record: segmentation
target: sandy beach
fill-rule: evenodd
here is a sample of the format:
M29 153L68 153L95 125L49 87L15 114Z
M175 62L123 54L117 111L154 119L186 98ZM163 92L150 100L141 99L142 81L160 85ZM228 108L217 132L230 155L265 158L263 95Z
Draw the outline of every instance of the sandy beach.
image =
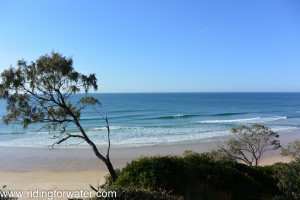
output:
M58 189L63 190L89 190L89 183L95 186L104 183L104 177L107 173L105 165L95 157L91 149L87 148L62 148L51 150L47 148L19 147L0 147L1 154L0 155L0 185L7 185L7 189L12 190L22 190L26 191L35 189L48 190ZM144 156L163 155L180 155L186 150L192 150L196 152L203 152L213 150L216 146L216 141L223 138L210 138L212 139L190 141L179 143L168 143L150 146L138 147L113 147L111 150L111 158L112 162L116 168L124 167L127 163L134 159ZM261 165L266 165L278 162L290 162L289 158L280 156L280 150L275 151L270 151L265 154L261 161ZM285 146L289 142L300 138L300 129L294 129L296 130L279 131L282 146ZM106 152L106 149L100 148L101 152Z

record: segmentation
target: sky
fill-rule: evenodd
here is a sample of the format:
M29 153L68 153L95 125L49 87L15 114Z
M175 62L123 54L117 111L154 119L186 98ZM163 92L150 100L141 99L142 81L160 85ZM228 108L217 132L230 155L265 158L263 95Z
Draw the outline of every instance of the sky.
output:
M18 60L34 61L43 55L48 54L54 51L74 59L74 68L78 71L85 74L96 73L98 80L99 92L252 92L300 92L300 0L159 0L42 0L0 0L0 72L11 66L15 66Z

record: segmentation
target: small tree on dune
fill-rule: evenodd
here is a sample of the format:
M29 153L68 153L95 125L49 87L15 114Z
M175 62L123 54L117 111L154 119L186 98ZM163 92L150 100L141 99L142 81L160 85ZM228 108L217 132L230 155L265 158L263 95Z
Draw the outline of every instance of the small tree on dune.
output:
M265 126L257 124L255 124L250 127L245 126L241 126L237 128L233 128L231 131L234 135L234 137L230 139L223 144L219 146L219 152L224 155L224 157L231 159L238 160L242 161L252 167L253 163L257 166L259 163L262 156L266 151L273 150L280 148L280 143L278 139L279 135L275 132L274 132L269 128Z
M80 121L81 112L87 107L100 105L99 101L93 97L87 94L90 88L97 90L97 80L95 74L91 74L87 76L80 73L74 70L72 58L67 58L58 53L52 52L51 55L45 55L40 57L36 61L29 64L23 60L18 61L18 68L10 68L1 72L0 95L0 99L5 99L7 102L7 115L3 117L4 123L8 124L14 122L18 122L22 124L23 128L27 128L30 124L39 123L45 124L44 128L50 129L59 134L58 140L53 145L58 145L72 138L80 139L86 142L92 149L97 158L104 162L113 180L117 180L117 175L110 160L110 131L107 118L105 119L108 136L108 146L106 154L101 153L93 141L89 137ZM83 88L86 94L75 103L71 101L75 94L81 91ZM79 131L79 133L72 133L67 130L71 125L75 126Z
M290 142L285 148L284 146L281 150L281 155L284 156L288 156L292 158L300 160L300 140L296 140L292 142Z

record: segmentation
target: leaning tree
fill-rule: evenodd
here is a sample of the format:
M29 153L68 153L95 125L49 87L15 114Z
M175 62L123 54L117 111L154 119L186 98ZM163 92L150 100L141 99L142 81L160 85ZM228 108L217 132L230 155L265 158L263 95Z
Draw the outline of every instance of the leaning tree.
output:
M95 98L87 94L90 88L97 90L97 80L95 74L84 75L74 70L72 58L67 58L58 53L52 52L51 55L46 55L42 56L35 61L29 64L23 60L18 61L17 68L10 68L1 72L0 95L0 99L5 99L7 102L7 113L3 118L4 123L9 124L9 123L18 122L22 124L23 128L27 128L30 124L38 123L42 123L44 128L50 129L60 136L54 144L55 145L61 144L66 141L72 138L83 140L90 146L97 157L104 162L113 180L117 180L117 175L110 160L110 131L107 118L105 118L108 137L108 146L106 154L101 153L93 141L89 137L80 121L81 113L86 107L100 105L100 102ZM84 88L85 94L78 101L74 102L74 95L80 92ZM69 131L70 126L75 126L80 131L76 134Z
M250 127L243 125L239 127L231 129L231 133L234 134L232 138L222 144L219 144L219 153L225 157L230 159L242 161L246 163L250 166L254 164L257 166L259 163L262 156L266 151L273 150L280 148L280 143L278 139L279 135L266 126L258 124L255 124Z

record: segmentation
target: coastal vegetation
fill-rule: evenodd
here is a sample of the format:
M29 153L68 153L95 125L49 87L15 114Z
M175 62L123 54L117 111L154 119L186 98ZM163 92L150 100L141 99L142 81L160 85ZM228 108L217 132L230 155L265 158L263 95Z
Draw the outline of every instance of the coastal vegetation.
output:
M255 124L250 127L242 126L232 129L233 136L227 141L219 146L219 150L200 154L192 151L187 151L181 156L166 156L144 157L130 162L124 168L115 170L110 160L110 127L107 119L99 114L99 118L103 118L107 129L108 145L106 152L100 152L97 146L89 137L80 121L82 111L88 107L96 109L100 104L99 100L87 94L90 88L97 90L97 80L95 74L84 75L74 70L72 58L67 58L58 53L52 52L52 54L42 56L29 64L23 60L19 60L17 68L9 68L1 73L0 98L7 101L7 113L2 120L7 124L15 122L22 124L24 129L35 123L44 124L40 129L50 130L56 140L52 146L60 145L71 139L77 139L85 142L91 147L97 158L104 162L109 172L105 184L98 188L90 187L96 191L101 189L117 191L118 197L115 199L166 199L170 200L179 199L239 200L270 199L278 200L285 199L300 199L300 141L295 141L282 149L282 155L296 159L289 163L279 163L269 166L258 166L262 156L266 151L280 149L279 135L264 125ZM77 102L71 101L72 97L82 90L86 92ZM78 132L69 132L71 126L78 128ZM0 197L1 200L9 200L10 198Z
M231 133L235 134L234 136L219 146L219 154L225 158L236 160L244 162L250 166L255 165L256 167L259 163L262 156L266 151L273 150L280 148L280 143L278 139L279 135L267 127L259 124L255 124L250 127L243 125L239 127L231 129Z
M291 142L286 146L288 147L282 147L281 155L284 156L288 156L294 159L300 159L300 140L296 140L292 142Z
M165 199L185 199L192 200L196 199L213 200L234 200L271 199L276 200L287 199L294 200L299 199L300 191L300 160L296 160L290 163L279 163L269 166L251 166L231 160L217 158L213 153L199 153L188 151L182 156L167 156L143 157L128 163L126 167L117 171L118 175L118 179L113 183L111 176L106 176L106 182L101 189L121 191L116 199L162 199L157 197L159 195Z
M192 151L187 151L181 156L169 156L143 157L137 160L131 162L121 170L117 170L118 177L115 181L109 176L106 177L106 182L101 188L120 191L120 196L116 199L160 199L154 196L160 193L166 199L185 199L224 200L232 199L237 200L272 199L276 200L287 199L295 200L300 198L300 160L296 158L296 160L290 163L279 163L269 166L258 166L261 157L266 151L280 149L279 135L263 125L255 124L250 127L242 126L232 129L234 136L220 146L220 149L200 154ZM285 151L287 155L297 155L297 141L289 144Z
M192 151L187 151L181 156L164 156L144 157L134 160L127 164L124 168L117 170L118 177L116 181L112 181L111 175L107 175L105 184L96 189L101 190L116 191L117 197L108 199L121 200L138 200L142 199L151 200L250 200L298 200L300 197L300 160L296 159L289 163L278 163L268 166L251 166L231 160L224 160L216 157L214 153L208 152L200 154ZM11 200L16 198L0 197L0 200ZM106 199L108 198L94 198L92 200Z
M63 143L70 139L77 139L86 142L92 149L97 158L104 162L113 180L117 180L117 175L110 160L110 130L107 118L103 118L106 124L108 140L108 147L105 153L99 151L96 145L89 137L80 121L81 112L88 107L93 107L96 111L96 106L100 105L99 100L87 94L90 88L97 90L98 86L95 74L85 75L74 70L72 58L65 57L58 53L52 52L51 55L45 55L40 57L34 62L28 63L24 60L19 60L17 69L11 67L1 73L0 94L0 99L7 100L7 113L3 118L4 123L9 124L15 122L22 124L24 129L30 125L39 123L44 125L39 129L47 129L52 131L53 137L58 140L52 146L58 145ZM76 102L71 101L76 93L80 92L84 88L85 94ZM77 127L78 132L68 132L71 126Z

